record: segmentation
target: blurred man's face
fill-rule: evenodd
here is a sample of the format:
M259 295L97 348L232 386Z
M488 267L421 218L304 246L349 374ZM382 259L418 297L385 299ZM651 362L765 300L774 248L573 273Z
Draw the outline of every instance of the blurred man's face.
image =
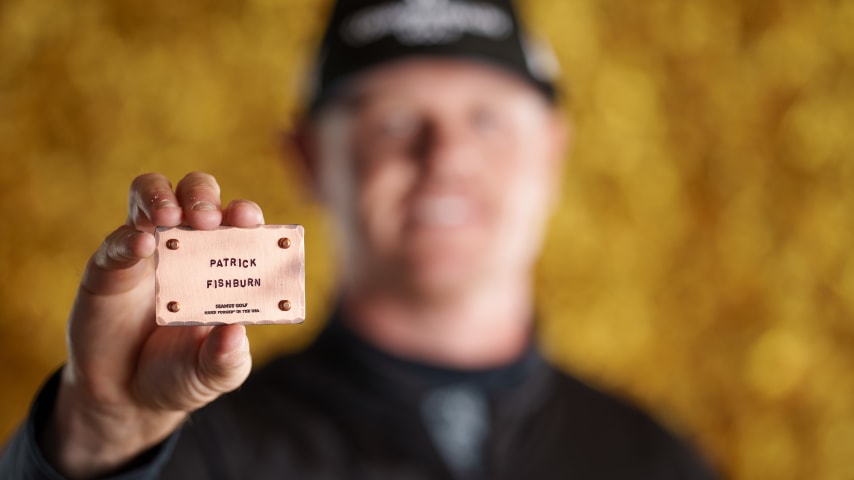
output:
M419 58L395 63L361 74L348 89L343 99L326 108L316 123L315 149L320 187L338 225L348 283L359 288L378 288L432 301L466 293L489 284L526 278L540 246L543 228L558 186L564 143L563 125L555 111L536 90L512 74L471 62Z

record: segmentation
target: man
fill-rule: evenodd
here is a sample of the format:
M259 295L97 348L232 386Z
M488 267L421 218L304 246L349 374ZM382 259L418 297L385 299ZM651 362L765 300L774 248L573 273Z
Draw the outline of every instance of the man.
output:
M556 195L567 138L565 122L553 104L554 92L540 63L526 49L524 37L508 2L418 1L338 2L324 40L308 114L294 136L308 173L335 220L343 266L338 307L326 330L308 351L278 360L248 378L251 362L244 326L156 327L153 318L153 228L185 224L204 231L222 225L245 227L264 223L260 207L243 199L222 207L216 179L200 172L188 174L174 188L161 174L142 175L131 183L127 223L108 236L87 267L69 321L69 362L41 391L29 419L0 462L2 478L279 478L460 479L577 478L698 479L711 477L689 450L643 414L556 371L540 357L531 341L532 313L531 270L541 242L545 220Z

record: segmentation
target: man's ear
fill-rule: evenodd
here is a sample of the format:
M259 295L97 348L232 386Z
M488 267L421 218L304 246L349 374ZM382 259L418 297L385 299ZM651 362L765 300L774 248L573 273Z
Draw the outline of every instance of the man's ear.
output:
M552 126L553 146L553 154L555 161L561 164L558 168L562 170L569 157L570 152L574 138L574 126L570 116L557 110L553 112L551 122Z
M316 132L310 119L303 117L296 118L291 129L282 133L281 138L282 158L287 167L301 176L301 184L306 186L307 192L316 200L321 198L321 191L319 183L318 166L319 161L315 138Z
M552 201L555 206L560 203L562 194L564 173L568 164L574 138L574 127L571 117L556 109L551 114L550 124L551 162L552 177L555 183L551 189L553 193L552 197Z

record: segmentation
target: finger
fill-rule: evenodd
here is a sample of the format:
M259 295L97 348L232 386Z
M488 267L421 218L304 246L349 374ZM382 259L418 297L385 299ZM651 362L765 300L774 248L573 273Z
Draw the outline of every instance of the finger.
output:
M264 218L261 208L254 202L246 200L234 200L224 209L223 214L224 215L223 224L226 225L241 227L250 227L264 224Z
M128 215L127 224L147 232L153 232L156 226L176 226L180 224L182 219L182 214L176 197L172 190L171 184L167 178L157 173L149 173L135 178L131 184L129 195Z
M176 195L184 213L184 220L186 224L196 229L207 230L215 228L221 224L222 218L220 195L220 187L213 176L202 172L192 172L184 177L179 183L176 190Z
M108 235L92 258L83 278L83 287L92 292L103 293L112 293L121 292L134 287L138 283L139 277L145 266L135 268L142 260L152 256L155 249L155 240L152 234L137 230L130 226L124 225Z
M141 259L151 256L154 252L155 244L153 235L135 229L129 226L125 225L120 227L106 237L99 249L93 257L95 265L105 270L114 270L126 268L136 263Z

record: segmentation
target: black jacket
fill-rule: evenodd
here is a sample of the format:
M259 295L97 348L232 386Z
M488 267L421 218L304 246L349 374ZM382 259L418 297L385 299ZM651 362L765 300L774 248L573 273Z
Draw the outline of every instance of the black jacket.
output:
M472 372L447 370L403 361L372 348L335 320L309 349L299 354L283 357L254 373L243 387L193 414L183 428L163 444L141 456L134 468L115 478L130 479L466 479L634 479L640 480L713 479L713 475L688 447L639 410L587 386L547 364L533 347L516 363L498 369ZM41 456L34 438L52 403L57 381L55 377L44 389L23 429L18 433L0 461L0 478L59 478Z

